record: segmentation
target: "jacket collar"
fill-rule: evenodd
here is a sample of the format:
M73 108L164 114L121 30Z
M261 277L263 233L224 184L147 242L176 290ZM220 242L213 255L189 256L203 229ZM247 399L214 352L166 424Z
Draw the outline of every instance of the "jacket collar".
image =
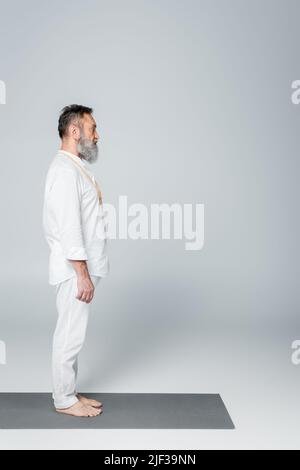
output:
M86 167L86 164L83 159L79 157L72 153L68 152L64 150L59 150L59 153L64 154L69 156L74 160L81 165L81 166Z

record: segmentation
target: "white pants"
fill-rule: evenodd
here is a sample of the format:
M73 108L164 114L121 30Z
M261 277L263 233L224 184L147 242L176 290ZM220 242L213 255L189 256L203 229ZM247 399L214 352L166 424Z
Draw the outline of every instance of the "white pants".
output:
M75 298L78 292L77 287L77 275L56 285L56 305L58 313L58 317L53 339L52 364L53 390L52 396L55 408L61 409L70 407L78 401L76 389L76 383L78 368L78 355L82 347L84 342L90 309L93 303L94 297L89 304ZM95 288L101 278L102 277L90 275Z

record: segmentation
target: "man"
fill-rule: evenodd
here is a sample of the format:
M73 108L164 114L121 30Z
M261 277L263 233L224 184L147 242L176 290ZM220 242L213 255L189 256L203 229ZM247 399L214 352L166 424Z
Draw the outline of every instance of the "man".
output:
M86 398L76 392L76 383L78 367L78 355L84 342L88 319L95 288L102 277L106 277L109 272L109 262L106 247L106 229L100 189L93 175L87 167L86 162L92 164L98 160L98 135L92 109L81 105L70 105L63 109L59 118L58 129L61 140L61 148L51 162L46 178L43 213L43 227L46 240L50 248L49 269L49 284L55 286L58 317L53 339L52 368L54 405L57 412L79 417L94 417L102 413L102 403Z

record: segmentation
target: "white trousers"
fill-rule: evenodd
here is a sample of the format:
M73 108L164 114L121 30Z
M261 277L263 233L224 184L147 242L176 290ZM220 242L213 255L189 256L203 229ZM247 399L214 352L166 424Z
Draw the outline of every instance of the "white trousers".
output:
M58 317L56 327L53 338L52 361L52 367L53 389L52 397L54 401L54 406L58 409L70 407L78 401L76 387L76 382L78 370L78 355L84 343L90 310L93 303L94 299L88 304L75 298L78 292L77 287L77 275L56 285L56 305L58 313ZM101 277L90 275L91 279L94 285L95 289Z

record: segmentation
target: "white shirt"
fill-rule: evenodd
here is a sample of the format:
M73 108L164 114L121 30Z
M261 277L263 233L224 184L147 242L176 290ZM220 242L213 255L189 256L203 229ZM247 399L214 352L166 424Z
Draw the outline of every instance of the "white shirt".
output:
M110 269L107 251L107 239L103 208L99 203L97 190L87 176L83 174L78 165L79 163L95 182L94 176L87 167L86 162L76 155L60 150L51 162L46 176L43 212L43 227L46 240L50 248L49 267L49 284L54 285L77 275L70 260L86 260L90 275L106 277Z

